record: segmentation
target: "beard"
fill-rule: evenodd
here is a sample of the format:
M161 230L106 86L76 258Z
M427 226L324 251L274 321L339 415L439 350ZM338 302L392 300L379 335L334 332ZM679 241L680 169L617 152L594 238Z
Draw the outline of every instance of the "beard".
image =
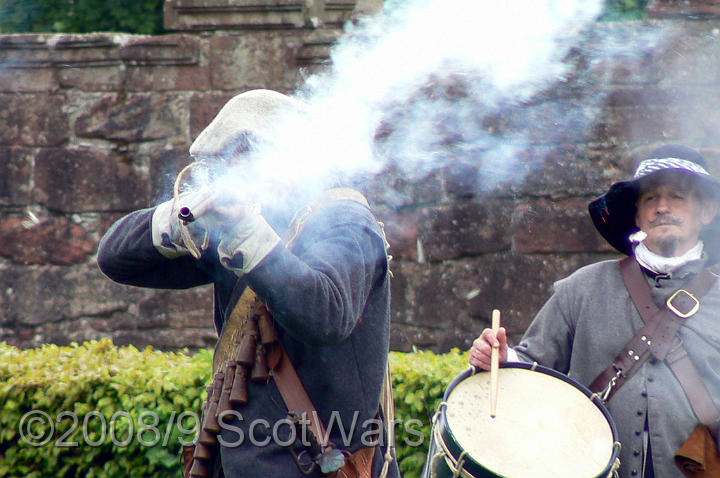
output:
M676 251L679 244L679 237L672 235L660 239L656 241L656 246L660 255L666 257L672 257L676 256Z
M680 237L675 233L668 233L666 236L655 239L655 245L658 250L657 253L665 257L674 257L676 254L676 250L680 243ZM674 217L669 214L664 214L659 216L649 223L652 228L662 224L680 227L682 223L679 219Z

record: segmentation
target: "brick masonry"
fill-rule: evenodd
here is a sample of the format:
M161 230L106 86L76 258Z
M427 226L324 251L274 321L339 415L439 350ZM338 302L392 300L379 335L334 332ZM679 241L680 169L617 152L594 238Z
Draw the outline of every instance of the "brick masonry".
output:
M24 34L0 35L0 253L0 340L22 347L109 337L117 343L170 349L212 346L215 338L211 323L212 294L208 287L185 291L156 291L122 286L105 279L94 262L98 242L112 222L127 212L153 204L167 196L172 179L187 160L187 147L227 99L242 91L260 87L292 92L305 75L326 67L329 48L341 34L342 23L378 2L328 1L293 1L167 0L166 25L173 33L157 37L102 33L78 35ZM553 282L585 264L617 256L595 232L586 213L586 203L632 171L634 160L662 142L685 142L706 154L715 172L720 172L720 24L716 2L657 1L649 2L650 20L598 25L598 42L608 31L634 42L647 31L666 30L663 41L635 51L635 55L608 59L588 58L583 51L574 52L575 73L565 87L481 125L499 135L521 132L530 140L519 154L525 167L523 182L507 180L481 188L470 164L458 162L415 184L388 170L366 193L385 224L393 254L393 348L397 350L466 348L488 322L492 308L499 308L515 341L551 292ZM569 110L593 117L588 130L580 137L557 125L570 125ZM601 100L591 108L572 108L596 91Z

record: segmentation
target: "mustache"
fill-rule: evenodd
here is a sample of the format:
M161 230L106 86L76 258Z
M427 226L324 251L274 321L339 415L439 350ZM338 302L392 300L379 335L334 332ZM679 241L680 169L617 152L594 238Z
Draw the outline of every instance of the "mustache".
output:
M674 225L678 226L682 224L682 221L670 215L665 214L660 216L649 222L650 226L665 225Z

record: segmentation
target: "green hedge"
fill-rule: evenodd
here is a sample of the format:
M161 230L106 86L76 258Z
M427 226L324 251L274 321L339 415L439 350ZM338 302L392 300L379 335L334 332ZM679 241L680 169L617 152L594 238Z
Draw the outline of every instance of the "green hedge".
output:
M193 423L187 423L191 414L201 406L201 392L209 376L210 352L205 352L192 356L187 354L163 353L151 350L139 351L132 347L115 348L109 340L68 347L48 346L24 351L0 344L0 402L5 404L0 415L0 476L27 477L158 477L177 476L181 431L188 428L187 440L191 440Z
M100 31L113 31L146 34L164 34L163 21L163 0L0 0L0 33L31 32L47 32L82 33ZM604 20L628 20L644 18L647 0L605 0Z
M101 31L108 31L145 34L160 34L164 32L163 23L163 0L0 0L0 33L35 32L81 33Z
M165 353L149 349L141 351L133 347L115 347L108 339L66 347L47 345L37 349L22 350L0 343L0 403L4 403L0 416L0 476L29 478L98 477L157 477L180 476L180 443L192 441L198 411L205 396L204 390L211 374L211 351L205 350L198 353ZM406 478L418 477L424 463L430 432L430 421L449 382L467 366L467 356L456 350L439 356L430 352L391 353L396 408L398 455L401 470Z
M424 464L431 433L431 420L437 409L450 382L461 372L468 367L467 354L454 349L446 354L435 354L431 352L397 353L393 351L390 355L394 393L397 430L397 456L402 476L409 478L419 477ZM421 446L415 446L416 436L402 432L405 425L412 424L412 420L421 420L423 437Z

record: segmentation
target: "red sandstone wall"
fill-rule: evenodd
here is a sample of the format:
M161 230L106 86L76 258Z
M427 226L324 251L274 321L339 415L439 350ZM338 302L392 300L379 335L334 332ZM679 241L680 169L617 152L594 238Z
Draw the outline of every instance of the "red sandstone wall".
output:
M234 1L170 1L166 5L166 24L177 33L156 37L113 34L63 35L0 35L0 222L0 339L25 348L49 341L60 344L107 336L118 344L153 345L160 348L201 347L215 343L211 322L212 297L208 288L186 291L154 291L115 285L98 271L94 256L99 238L114 220L129 211L154 204L165 195L176 172L186 162L188 145L229 96L258 86L292 92L304 73L321 67L343 21L350 17L355 1L320 2L312 9L304 1L284 2L282 9L238 7ZM632 33L642 28L663 26L673 33L657 48L623 61L583 66L591 80L578 87L598 89L605 99L590 132L584 137L549 135L552 121L527 132L533 141L524 154L546 158L520 185L499 184L482 194L462 170L447 169L421 185L402 184L402 178L386 177L405 196L401 204L387 205L382 195L368 194L386 225L394 257L393 316L395 349L466 347L487 322L492 308L502 309L505 323L516 339L549 294L552 282L584 264L614 255L593 230L585 211L588 201L628 174L635 158L662 142L678 141L694 145L707 155L718 173L720 164L720 27L714 2L650 2L655 20L604 26ZM220 4L227 6L222 16L210 7ZM557 91L572 103L573 93ZM500 121L498 127L513 128Z

